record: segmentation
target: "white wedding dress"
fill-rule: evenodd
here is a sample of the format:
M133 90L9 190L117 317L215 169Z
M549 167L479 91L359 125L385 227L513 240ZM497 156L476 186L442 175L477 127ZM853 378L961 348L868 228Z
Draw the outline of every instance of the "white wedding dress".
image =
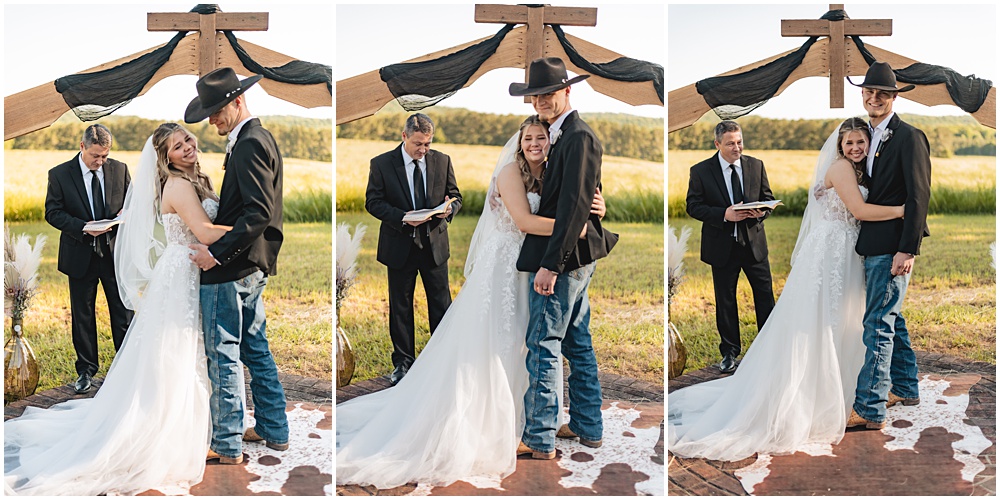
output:
M683 388L668 394L668 450L676 456L729 461L739 460L757 453L780 454L794 453L801 446L815 443L834 444L843 437L865 351L862 339L865 298L863 262L854 250L860 224L851 214L834 189L817 186L810 208L816 211L803 218L811 221L801 232L792 260L792 267L780 297L768 319L732 376Z
M525 340L528 316L528 274L518 272L515 265L524 237L502 205L493 211L492 228L482 240L474 236L468 259L475 265L467 267L466 282L406 376L394 387L337 405L336 458L336 484L374 485L382 490L414 482L438 487L472 476L500 479L515 471L516 451L524 427L523 396L528 386ZM532 213L537 211L540 199L537 193L527 193Z
M133 494L149 489L186 488L201 482L210 435L209 383L201 328L199 302L199 270L189 259L188 244L199 242L176 214L161 215L167 243L136 306L136 315L100 389L92 399L71 400L46 409L28 407L22 416L4 423L4 456L6 494L65 495ZM207 198L202 205L213 220L219 203Z

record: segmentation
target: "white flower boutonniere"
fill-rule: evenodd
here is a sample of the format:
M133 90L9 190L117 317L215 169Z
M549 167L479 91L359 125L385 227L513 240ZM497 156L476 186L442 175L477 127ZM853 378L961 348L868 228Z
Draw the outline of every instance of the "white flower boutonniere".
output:
M876 153L876 158L879 158L880 153L884 146L892 137L893 133L893 129L886 128L881 137Z

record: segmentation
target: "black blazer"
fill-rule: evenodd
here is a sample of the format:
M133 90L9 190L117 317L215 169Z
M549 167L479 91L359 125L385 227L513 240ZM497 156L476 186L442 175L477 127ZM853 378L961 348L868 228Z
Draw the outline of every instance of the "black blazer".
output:
M82 278L88 271L95 242L95 238L84 233L83 228L86 222L93 220L92 208L88 199L78 153L74 158L49 170L47 191L45 202L45 220L52 226L61 231L57 265L58 270L72 278ZM110 158L103 164L105 205L108 214L116 214L122 209L126 192L131 180L126 164ZM110 250L114 248L118 229L116 225L110 232L97 238L107 238ZM111 258L110 252L104 257Z
M866 221L862 222L856 248L857 253L864 256L884 255L899 252L919 254L922 238L930 235L926 221L930 195L931 166L928 140L923 132L904 122L894 113L886 129L892 131L892 136L871 148L876 150L867 203L892 206L905 205L903 219L873 222Z
M618 235L603 228L600 219L590 211L597 187L601 185L602 145L592 130L578 115L577 111L571 111L561 126L561 135L549 151L548 164L544 173L540 204L537 215L555 219L552 236L526 235L517 262L517 270L525 272L535 272L543 268L560 273L573 270L607 256L618 240ZM578 237L586 224L588 237L582 240Z
M207 284L216 284L237 280L260 269L267 275L276 275L276 261L283 239L282 227L283 215L282 211L283 165L281 154L271 133L261 126L259 119L253 118L241 128L227 161L221 190L219 212L215 220L216 224L233 226L232 230L208 247L210 252L222 264L202 273L201 282Z
M393 150L371 159L365 206L368 212L381 221L377 251L377 261L393 269L398 269L403 267L414 244L414 227L402 222L404 213L414 209L400 144ZM428 204L435 206L443 202L446 195L457 200L452 205L452 215L446 219L435 217L415 229L429 231L430 245L435 264L440 265L450 257L450 250L447 230L448 223L462 207L462 197L457 185L450 156L430 149L425 156L427 199Z
M686 211L692 217L702 222L701 241L701 261L711 265L724 265L729 260L732 246L737 244L733 236L735 222L724 221L725 211L732 203L729 197L727 186L730 180L723 175L718 153L691 167L686 203ZM741 155L740 160L743 173L743 193L745 202L769 201L774 199L768 181L763 162L750 156ZM748 242L753 252L754 258L759 262L767 258L768 251L763 221L770 213L762 219L746 219Z

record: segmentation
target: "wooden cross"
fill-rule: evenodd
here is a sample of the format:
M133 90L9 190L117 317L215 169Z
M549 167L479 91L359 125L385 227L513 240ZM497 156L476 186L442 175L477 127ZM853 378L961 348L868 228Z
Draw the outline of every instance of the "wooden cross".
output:
M268 13L264 12L246 13L227 13L221 12L206 14L201 14L193 12L183 13L147 13L147 31L197 31L199 37L197 45L200 77L217 68L218 55L215 40L217 31L266 31L268 27Z
M482 23L526 24L526 32L523 57L525 73L525 82L528 82L528 69L531 61L545 56L544 31L546 24L577 26L596 26L597 8L554 7L547 5L496 5L476 4L474 22ZM530 102L530 97L525 97L525 102Z
M892 36L892 19L855 20L847 19L836 21L821 20L781 20L781 35L786 37L793 36L827 36L829 40L828 61L830 85L830 108L844 108L844 81L847 73L846 52L847 37L852 35L863 36ZM844 4L830 4L830 10L844 10Z

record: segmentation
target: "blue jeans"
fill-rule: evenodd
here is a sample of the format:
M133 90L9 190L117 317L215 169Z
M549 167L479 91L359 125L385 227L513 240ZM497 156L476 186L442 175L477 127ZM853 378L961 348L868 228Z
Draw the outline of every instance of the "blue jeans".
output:
M209 376L212 386L210 405L212 420L212 438L210 448L222 456L233 458L242 456L242 426L244 410L242 403L237 361L242 361L250 373L257 433L268 441L281 444L288 442L288 424L285 412L286 402L283 389L278 379L278 371L268 346L264 306L261 296L268 279L260 270L239 280L217 284L208 284L200 286L200 298Z
M549 296L538 295L533 289L529 292L530 314L526 339L527 351L526 364L529 376L529 384L524 400L526 420L522 438L524 444L536 451L549 452L554 450L559 411L556 392L561 381L557 380L561 355L566 357L570 365L569 387L570 429L583 439L600 440L604 432L601 411L602 397L598 376L598 370L589 328L590 312L587 289L596 264L592 263L581 268L561 274L557 278L553 294ZM531 272L528 283L533 283L536 274Z
M911 347L905 321L900 311L911 274L896 276L891 275L893 254L864 257L864 264L866 279L866 307L863 323L864 327L863 340L866 347L865 361L857 380L856 396L853 409L866 420L880 422L885 420L885 409L891 380L892 393L905 398L915 398L919 397L915 354Z

